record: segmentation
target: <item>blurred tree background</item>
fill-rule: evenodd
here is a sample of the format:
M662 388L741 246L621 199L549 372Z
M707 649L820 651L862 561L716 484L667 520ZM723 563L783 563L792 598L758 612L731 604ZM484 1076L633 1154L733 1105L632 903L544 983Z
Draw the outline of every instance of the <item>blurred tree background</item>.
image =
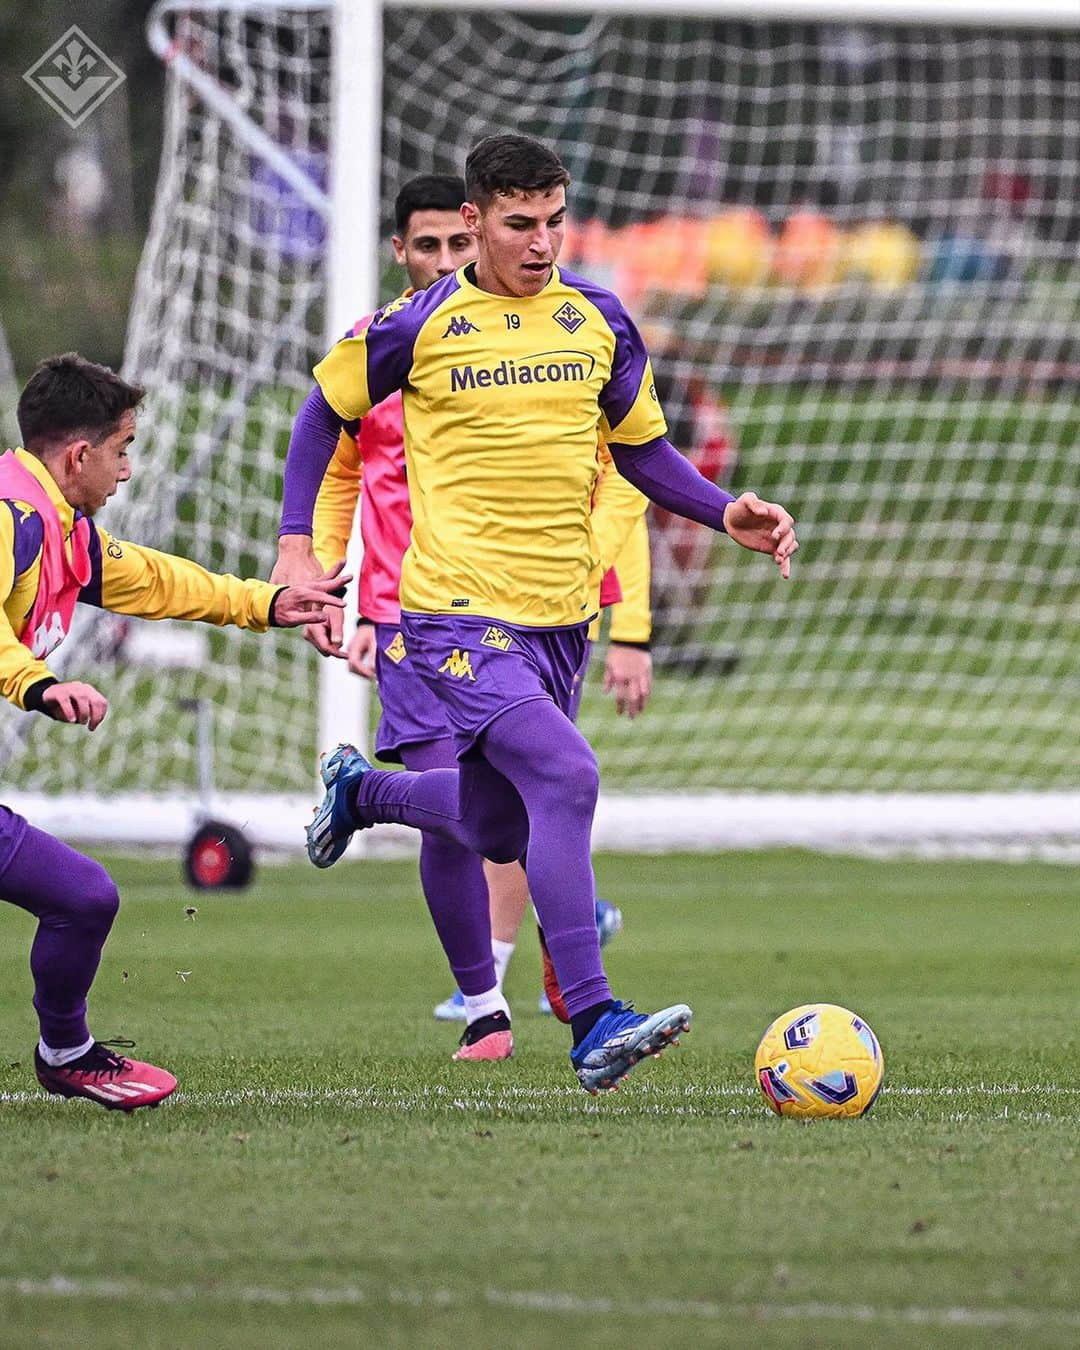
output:
M90 358L118 367L122 359L127 315L135 274L150 215L160 151L164 69L148 48L144 31L150 0L81 0L76 4L46 0L36 5L0 0L0 46L4 79L0 80L0 238L4 242L0 275L0 323L6 331L17 376L23 381L41 356L74 348ZM125 82L75 130L24 81L23 74L74 24L125 73Z

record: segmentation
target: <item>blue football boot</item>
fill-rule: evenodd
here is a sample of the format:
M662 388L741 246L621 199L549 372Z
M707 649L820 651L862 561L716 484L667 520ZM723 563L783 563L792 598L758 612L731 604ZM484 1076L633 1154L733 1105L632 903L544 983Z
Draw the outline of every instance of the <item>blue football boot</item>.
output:
M623 922L621 911L618 907L603 899L596 899L595 904L595 918L601 949L605 946L622 930Z
M617 1089L620 1082L643 1057L660 1054L669 1044L678 1045L679 1033L689 1030L692 1013L687 1005L677 1004L650 1015L633 1012L632 1006L614 1000L610 1009L599 1018L589 1033L570 1053L571 1063L582 1086L594 1096L600 1091Z
M347 803L348 790L372 767L353 745L343 744L323 758L320 772L326 791L310 825L306 828L307 852L310 860L316 867L327 868L334 864L346 850L354 832L368 826L357 823Z
M455 989L452 995L434 1007L433 1014L435 1019L441 1021L467 1021L467 1015L464 998L460 989Z

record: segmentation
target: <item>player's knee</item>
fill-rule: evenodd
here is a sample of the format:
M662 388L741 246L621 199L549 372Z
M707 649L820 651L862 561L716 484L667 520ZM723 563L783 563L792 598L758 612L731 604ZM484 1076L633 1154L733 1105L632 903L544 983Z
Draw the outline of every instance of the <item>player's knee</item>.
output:
M476 844L476 851L483 857L495 863L508 863L518 861L525 851L528 841L528 832L527 823L523 821L504 821L500 822L484 822L479 829Z
M599 793L599 771L597 761L590 748L586 744L584 751L562 761L558 787L560 799L567 808L578 814L591 813L595 808Z
M117 914L120 901L116 883L105 868L92 860L88 860L88 865L80 879L79 891L76 899L79 922L85 926L107 931Z

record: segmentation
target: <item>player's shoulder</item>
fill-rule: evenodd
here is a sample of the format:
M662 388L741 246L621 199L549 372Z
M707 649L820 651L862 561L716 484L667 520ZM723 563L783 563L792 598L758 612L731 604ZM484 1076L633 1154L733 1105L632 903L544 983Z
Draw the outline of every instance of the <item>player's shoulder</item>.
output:
M559 287L567 291L575 293L599 311L612 328L621 328L630 321L628 313L623 303L614 292L590 279L561 267L557 268L557 282Z
M37 510L30 504L18 499L2 498L0 502L0 524L9 538L14 551L15 565L15 574L19 575L30 567L43 546L44 536L44 524Z
M394 333L410 332L414 335L446 304L462 289L457 274L449 274L423 290L408 290L376 311L367 327L370 334L377 334L383 330Z

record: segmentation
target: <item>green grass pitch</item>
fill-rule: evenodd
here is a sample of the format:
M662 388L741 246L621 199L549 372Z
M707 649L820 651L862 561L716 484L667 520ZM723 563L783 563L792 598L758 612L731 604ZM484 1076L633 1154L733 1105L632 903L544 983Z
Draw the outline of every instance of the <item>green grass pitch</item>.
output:
M410 862L348 863L322 875L305 866L265 867L243 896L186 893L174 861L113 863L125 901L95 988L91 1014L97 1035L127 1035L181 1077L181 1091L159 1110L125 1115L43 1097L32 1078L28 915L0 905L0 1343L5 1347L507 1346L1062 1347L1080 1344L1078 981L1080 944L1074 871L1049 865L880 862L781 853L667 858L599 857L600 891L623 907L627 928L606 953L615 991L646 1008L686 999L696 1015L683 1047L635 1070L621 1092L592 1100L570 1076L565 1031L535 1011L539 962L526 932L508 977L518 1050L513 1062L489 1066L451 1064L455 1033L429 1016L450 988ZM752 1085L752 1050L773 1015L810 999L837 1001L866 1016L884 1044L887 1086L864 1121L803 1123L774 1119Z

